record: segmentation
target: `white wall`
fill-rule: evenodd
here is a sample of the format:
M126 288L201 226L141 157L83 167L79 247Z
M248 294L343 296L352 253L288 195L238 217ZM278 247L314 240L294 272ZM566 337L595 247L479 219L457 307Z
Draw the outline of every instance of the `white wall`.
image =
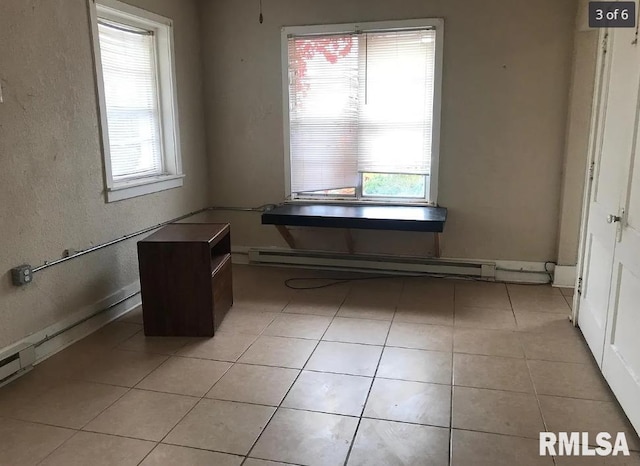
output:
M202 6L207 132L212 204L253 206L284 199L280 26L428 17L445 18L442 125L439 203L450 211L442 241L443 257L537 261L556 260L558 228L574 26L577 4L575 0L497 0L493 1L451 0L376 0L264 0L264 25L258 22L258 1L204 0ZM428 254L432 243L429 235L356 231L356 251L399 254ZM211 218L231 221L233 244L247 246L285 245L272 227L261 226L259 215L250 213L222 213ZM344 249L341 231L295 231L303 246L318 249Z
M66 248L82 249L206 206L208 201L207 162L205 151L198 10L195 0L131 0L135 4L174 19L178 93L183 163L186 176L184 187L151 195L109 204L105 204L94 77L86 0L2 0L0 19L0 72L4 101L0 106L0 275L0 349L52 324L136 281L138 277L135 239L37 273L33 284L20 288L12 287L9 270L18 264L40 265L44 260L59 258Z

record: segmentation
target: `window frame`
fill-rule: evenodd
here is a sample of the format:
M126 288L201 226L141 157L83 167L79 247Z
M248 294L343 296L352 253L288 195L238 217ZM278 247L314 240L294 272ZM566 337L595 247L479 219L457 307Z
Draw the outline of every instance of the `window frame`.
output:
M423 18L416 19L321 25L299 26L286 26L281 28L281 53L283 109L284 158L285 180L285 195L287 200L294 202L324 201L363 204L392 204L401 205L408 204L437 205L439 162L441 118L441 99L444 37L444 18ZM313 195L308 193L301 195L293 195L291 187L291 160L289 94L289 69L288 40L291 35L301 36L377 32L388 32L415 29L420 28L433 28L436 34L432 134L431 171L425 176L425 198L409 198L374 196L362 196L362 186L364 173L360 173L358 177L358 185L354 197L346 197L323 195Z
M98 112L106 203L114 202L183 186L184 175L182 169L178 112L173 31L173 20L140 8L135 7L117 0L88 0L90 16L96 89L98 101ZM136 28L148 30L154 32L157 75L158 105L160 118L161 154L164 173L159 175L143 176L115 182L112 174L105 92L98 25L99 18Z

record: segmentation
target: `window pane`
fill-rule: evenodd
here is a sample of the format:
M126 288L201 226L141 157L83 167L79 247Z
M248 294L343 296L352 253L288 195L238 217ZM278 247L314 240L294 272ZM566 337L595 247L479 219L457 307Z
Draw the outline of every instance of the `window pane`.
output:
M104 83L112 176L114 181L161 174L163 169L157 82L157 68L155 56L155 37L151 32L134 29L126 25L122 25L100 20L98 25L103 79Z
M290 146L291 158L291 185L294 193L339 189L356 186L358 177L357 172L358 38L354 36L339 36L303 38L291 38L288 43L289 65Z
M363 196L382 197L415 198L425 198L425 175L405 174L369 173L362 173L363 183Z
M433 114L433 93L435 57L435 30L366 33L365 52L361 55L362 85L360 91L359 146L358 168L360 172L379 172L428 174L430 170L432 120Z

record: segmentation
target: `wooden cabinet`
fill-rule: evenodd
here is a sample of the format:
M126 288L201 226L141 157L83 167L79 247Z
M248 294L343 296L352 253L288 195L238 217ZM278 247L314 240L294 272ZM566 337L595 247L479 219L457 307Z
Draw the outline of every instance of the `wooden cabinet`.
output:
M228 224L181 223L168 225L138 243L138 253L142 298L144 331L146 336L212 336L233 303L232 284L232 272L230 248L230 229Z

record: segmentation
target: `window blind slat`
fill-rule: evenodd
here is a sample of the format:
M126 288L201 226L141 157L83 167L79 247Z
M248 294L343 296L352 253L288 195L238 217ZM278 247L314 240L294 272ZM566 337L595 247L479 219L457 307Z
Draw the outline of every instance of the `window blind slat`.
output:
M155 53L155 43L153 34L142 34L100 22L98 25L102 71L104 84L112 177L115 182L137 177L158 175L163 173L163 167Z

